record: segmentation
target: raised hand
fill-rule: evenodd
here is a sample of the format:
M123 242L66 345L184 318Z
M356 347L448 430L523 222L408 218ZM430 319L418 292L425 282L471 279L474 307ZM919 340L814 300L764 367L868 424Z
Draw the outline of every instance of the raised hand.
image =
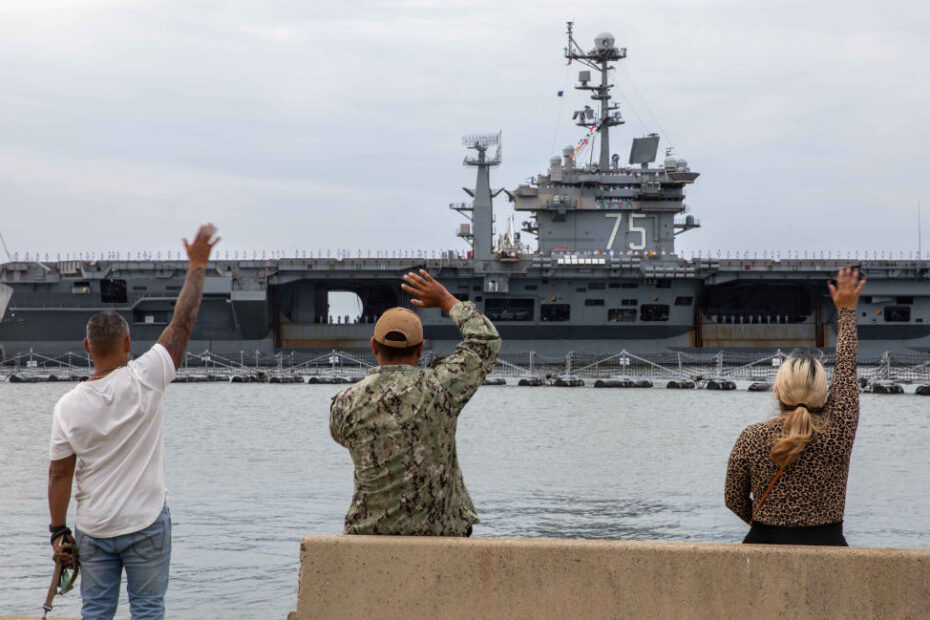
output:
M828 283L828 287L835 306L839 309L855 309L857 305L860 293L867 279L860 277L858 268L853 268L847 267L839 270L836 280L836 284Z
M425 270L420 269L420 276L411 272L403 276L405 282L401 284L401 288L413 296L411 303L415 306L422 308L440 307L447 314L459 301L443 286L439 283Z
M191 265L198 266L205 266L209 259L210 253L212 249L222 238L218 237L211 241L218 229L212 224L207 223L199 228L193 242L189 243L187 239L182 239L189 258Z

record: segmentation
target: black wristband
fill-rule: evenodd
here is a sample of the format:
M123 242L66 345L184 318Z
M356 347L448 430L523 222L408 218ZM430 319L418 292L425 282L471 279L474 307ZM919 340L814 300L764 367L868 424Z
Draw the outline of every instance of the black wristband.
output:
M66 525L54 526L50 525L49 530L51 534L50 539L50 543L53 544L56 539L64 535L72 536L71 530Z

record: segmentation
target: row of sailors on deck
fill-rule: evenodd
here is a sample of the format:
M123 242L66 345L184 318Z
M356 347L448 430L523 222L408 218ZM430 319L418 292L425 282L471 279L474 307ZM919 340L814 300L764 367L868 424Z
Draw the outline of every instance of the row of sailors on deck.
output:
M802 322L805 317L792 317L789 315L772 315L768 314L764 315L760 314L745 314L735 315L731 314L725 315L710 315L711 322L719 324L785 324Z

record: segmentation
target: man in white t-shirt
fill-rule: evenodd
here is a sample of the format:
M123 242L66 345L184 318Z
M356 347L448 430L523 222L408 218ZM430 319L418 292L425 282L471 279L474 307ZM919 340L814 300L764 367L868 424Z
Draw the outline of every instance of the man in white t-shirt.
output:
M173 318L151 350L129 362L130 342L128 323L112 309L93 316L88 323L84 346L93 358L95 375L63 396L54 407L50 450L49 493L51 543L56 555L68 566L71 558L60 550L63 541L73 541L65 522L74 478L76 485L75 539L82 571L81 588L83 619L112 619L116 611L121 577L125 568L132 619L165 618L164 597L168 584L172 526L166 502L162 396L182 361L202 299L205 271L217 228L209 224L200 228L193 242L183 241L190 259L186 279L176 303Z

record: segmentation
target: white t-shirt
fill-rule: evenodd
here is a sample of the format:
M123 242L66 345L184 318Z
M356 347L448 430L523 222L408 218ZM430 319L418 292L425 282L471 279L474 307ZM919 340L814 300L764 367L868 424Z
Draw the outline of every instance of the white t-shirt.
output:
M163 436L164 419L162 405L164 390L176 374L172 357L162 345L157 344L144 355L98 380L83 382L62 397L54 408L49 459L57 460L76 455L75 481L76 525L81 532L97 538L109 538L141 530L154 523L162 509L166 498L165 479L166 464Z

